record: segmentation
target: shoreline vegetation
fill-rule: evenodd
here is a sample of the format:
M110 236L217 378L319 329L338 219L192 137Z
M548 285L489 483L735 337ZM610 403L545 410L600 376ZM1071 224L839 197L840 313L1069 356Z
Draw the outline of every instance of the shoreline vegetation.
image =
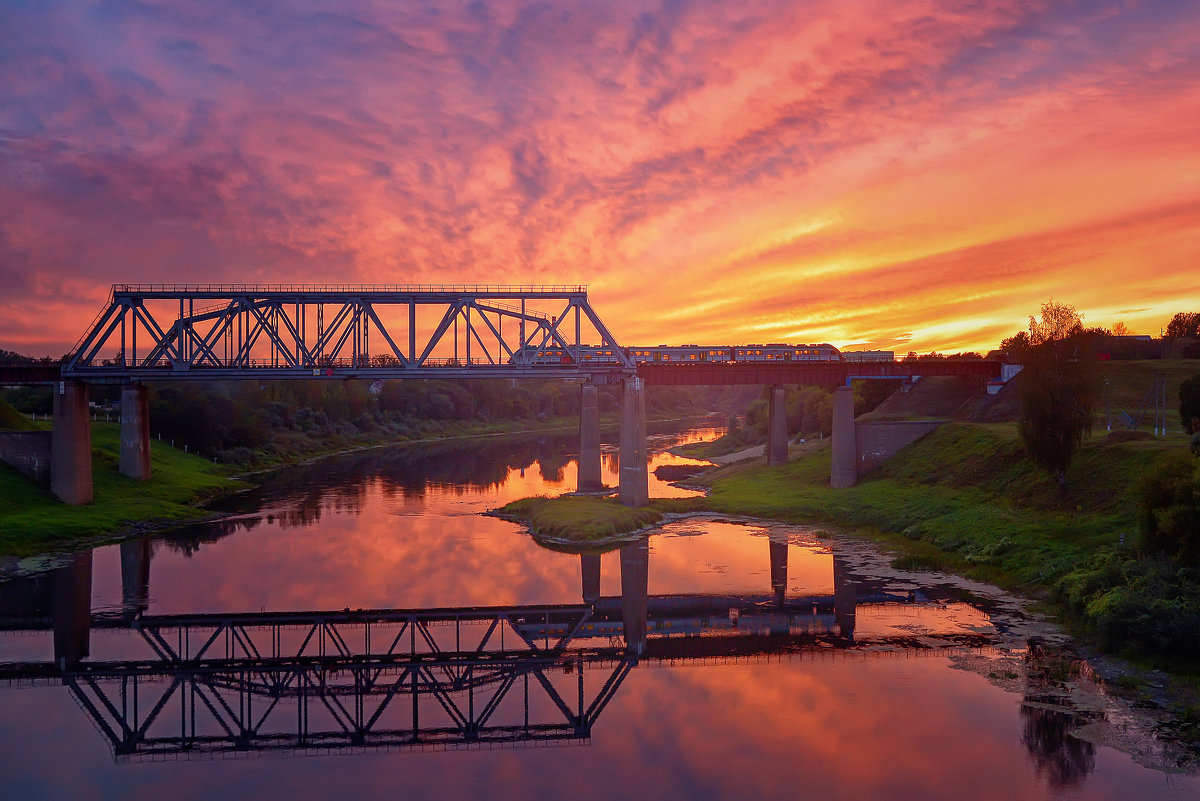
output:
M708 513L825 526L833 533L868 538L895 554L895 568L950 572L1036 598L1076 634L1085 636L1109 653L1120 653L1198 682L1197 650L1200 646L1200 586L1194 571L1140 552L1140 481L1167 452L1187 449L1186 439L1157 440L1124 432L1096 435L1085 442L1069 472L1070 483L1065 493L1025 457L1014 423L992 424L950 422L907 448L850 489L829 488L830 440L816 440L793 446L787 466L765 467L759 458L711 468L686 482L709 489L707 497L657 500L644 509L623 509L615 499L566 497L518 500L495 513L526 524L535 538L601 550L646 527L649 514L661 521L681 513Z
M115 541L131 535L201 521L214 517L202 504L251 488L255 477L333 456L382 448L495 437L537 436L577 431L578 419L566 416L537 421L512 420L431 426L421 436L327 441L286 461L261 466L249 471L218 463L154 438L151 443L152 478L136 482L118 471L120 424L104 422L92 422L93 504L75 507L62 504L48 491L6 464L0 463L0 557L24 557ZM20 430L49 430L49 423L33 422L22 416ZM652 419L651 424L671 423L687 419L701 419L701 414ZM617 428L617 419L605 415L600 422L604 430Z

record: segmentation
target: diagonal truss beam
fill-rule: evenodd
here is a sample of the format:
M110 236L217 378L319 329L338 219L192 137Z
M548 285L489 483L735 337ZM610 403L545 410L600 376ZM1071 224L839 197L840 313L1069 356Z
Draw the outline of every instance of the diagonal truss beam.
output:
M459 666L464 680L448 683L429 665L405 663L388 668L388 681L379 682L374 669L347 656L329 664L284 662L270 666L249 658L239 665L191 665L151 668L144 663L107 663L64 674L63 681L76 701L95 724L118 757L178 755L201 756L235 752L340 748L440 746L586 740L599 716L635 664L635 658L610 649L600 654L555 656L514 655L495 664L478 664L465 652L447 658L468 660ZM430 703L442 712L441 722L429 722ZM584 685L599 686L590 699ZM411 704L395 703L410 696Z
M538 375L587 378L599 373L631 374L636 366L589 303L585 287L491 287L287 286L115 286L108 302L82 337L63 369L63 377L92 381L181 380L193 379L351 377L524 377ZM582 348L599 346L612 354L603 365L587 357ZM574 332L568 332L567 320L574 320Z

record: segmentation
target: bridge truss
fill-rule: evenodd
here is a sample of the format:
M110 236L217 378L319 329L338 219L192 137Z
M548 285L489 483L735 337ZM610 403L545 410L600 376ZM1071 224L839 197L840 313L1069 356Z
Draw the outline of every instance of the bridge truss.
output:
M587 741L597 720L633 670L641 664L710 664L844 655L879 656L886 651L854 648L852 635L836 632L830 597L792 599L782 608L755 602L731 625L728 615L710 616L722 600L726 611L732 598L690 598L663 596L650 605L652 635L644 652L635 655L623 641L623 600L603 597L600 604L174 615L94 615L92 628L134 630L145 645L145 656L113 661L0 663L0 681L23 683L61 682L109 744L117 760L208 757L265 752L383 749L408 750L580 744ZM986 637L977 642L947 637L945 647L977 647ZM42 626L39 618L9 628L24 631ZM885 592L872 601L910 605ZM886 637L865 645L888 644Z
M431 610L390 610L141 617L131 622L155 655L143 660L79 663L61 672L61 679L120 758L215 755L245 752L374 748L415 749L557 744L587 741L592 726L637 661L622 646L606 643L599 647L567 650L566 645L591 615L589 606L560 606ZM523 633L522 628L536 623L540 633L548 626L563 632L558 636Z
M632 374L635 365L588 303L586 286L466 286L442 287L363 285L304 286L300 285L114 285L109 301L80 340L62 371L62 377L92 382L240 378L305 378L335 376L346 378L453 377L589 377L599 373ZM615 363L589 365L579 347L586 342L612 351Z

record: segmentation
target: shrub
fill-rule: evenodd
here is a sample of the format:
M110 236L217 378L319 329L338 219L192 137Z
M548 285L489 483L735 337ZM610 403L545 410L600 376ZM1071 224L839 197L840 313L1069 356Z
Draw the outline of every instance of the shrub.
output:
M1141 544L1143 551L1149 555L1164 555L1183 565L1200 564L1200 470L1196 459L1187 453L1175 452L1166 455L1142 478L1138 490L1141 507Z

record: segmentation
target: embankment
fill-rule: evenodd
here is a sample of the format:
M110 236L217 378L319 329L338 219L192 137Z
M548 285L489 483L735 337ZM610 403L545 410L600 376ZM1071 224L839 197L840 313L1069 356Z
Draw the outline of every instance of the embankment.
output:
M141 482L121 475L118 469L119 447L119 423L93 423L92 430L94 503L83 506L69 506L60 502L44 489L9 465L0 464L0 555L21 556L60 549L114 535L134 523L157 524L197 519L206 514L195 505L206 499L233 491L244 485L228 477L228 470L199 457L185 453L156 440L151 444L153 471L151 479Z
M1182 658L1171 667L1193 670L1200 642L1200 586L1193 571L1175 569L1167 561L1137 553L1140 478L1168 450L1188 447L1182 437L1160 440L1110 436L1094 436L1076 453L1066 492L1025 458L1014 424L949 423L906 448L851 489L829 488L830 454L828 442L810 442L793 450L790 464L768 468L754 461L719 467L688 481L710 487L707 499L687 499L694 510L829 526L869 537L898 552L897 567L945 570L1042 597L1065 619L1097 635L1105 648L1165 658L1168 653ZM657 511L675 511L670 503L655 502Z

